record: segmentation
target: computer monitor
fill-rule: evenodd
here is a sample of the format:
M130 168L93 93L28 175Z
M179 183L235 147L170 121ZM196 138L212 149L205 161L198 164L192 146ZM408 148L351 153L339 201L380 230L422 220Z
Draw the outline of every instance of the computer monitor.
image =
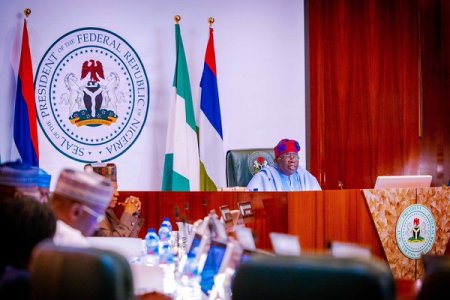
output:
M208 243L210 238L208 229L203 230L197 228L197 230L192 232L189 237L186 250L186 254L182 256L178 265L178 271L181 272L183 271L187 261L187 257L190 255L194 256L197 263L200 259L202 254L204 254L207 250Z
M197 233L195 233L189 248L188 249L187 253L189 254L191 253L195 255L197 255L197 254L201 248L202 241L205 241L204 237L201 235Z
M393 188L417 188L430 187L431 183L432 177L431 175L407 175L403 176L378 176L375 185L374 189Z
M230 262L232 255L233 249L234 247L232 243L223 242L212 240L208 251L204 263L200 262L199 264L200 278L201 276L200 285L201 289L204 294L209 294L212 289L214 285L214 278L218 273L223 272Z

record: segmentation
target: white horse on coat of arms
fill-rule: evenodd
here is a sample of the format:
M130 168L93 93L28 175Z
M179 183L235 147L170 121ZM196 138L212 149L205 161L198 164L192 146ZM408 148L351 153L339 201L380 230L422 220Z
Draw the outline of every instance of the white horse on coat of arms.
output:
M108 77L107 76L108 83L103 88L103 95L105 102L105 107L108 107L110 103L113 107L113 111L117 114L117 105L121 103L121 102L125 102L123 93L119 91L117 91L118 87L119 87L120 79L117 73L113 72L112 71Z
M80 109L82 99L82 95L83 95L81 87L78 85L76 75L75 77L74 73L70 73L65 76L64 81L66 87L69 92L70 93L64 93L61 95L59 104L64 103L65 105L69 104L69 114L71 117L75 105L78 104L78 109Z

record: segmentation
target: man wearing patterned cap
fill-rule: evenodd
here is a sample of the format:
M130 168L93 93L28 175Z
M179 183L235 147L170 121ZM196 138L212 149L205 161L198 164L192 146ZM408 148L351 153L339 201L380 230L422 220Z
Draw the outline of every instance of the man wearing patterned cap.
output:
M36 184L40 193L40 197L39 201L43 203L44 203L48 202L50 191L50 187L51 175L41 168L37 167L31 167L37 169L36 180Z
M275 155L275 166L267 166L253 176L247 187L248 190L253 191L293 191L316 190L321 190L320 186L315 177L306 170L300 167L299 166L299 158L298 153L300 150L300 146L297 141L288 139L282 139L274 149Z
M36 177L38 172L38 168L31 167L30 165L25 164L18 160L19 161L4 163L0 165L0 198L8 196L22 195L29 196L36 199L40 199L40 195L39 190L36 183Z
M41 202L47 202L49 193L49 189L51 176L42 169L38 167L32 166L25 164L19 160L17 161L4 163L0 165L0 199L1 195L8 196L23 195L31 197Z
M69 169L64 169L60 174L50 201L53 210L57 218L57 230L54 239L55 244L61 245L72 246L89 247L89 242L85 237L93 234L105 217L105 211L108 206L113 193L113 186L111 181L93 172L86 172Z
M105 177L111 180L114 188L114 192L109 205L105 212L106 217L99 225L98 230L93 234L96 236L132 237L138 237L144 219L140 217L141 202L140 202L139 198L133 196L127 197L124 202L118 202L119 192L118 193L117 174L117 166L113 163L108 163L106 164L98 163L96 164L89 164L85 166L85 170L91 169L96 173ZM122 205L124 209L119 219L113 211L117 204Z

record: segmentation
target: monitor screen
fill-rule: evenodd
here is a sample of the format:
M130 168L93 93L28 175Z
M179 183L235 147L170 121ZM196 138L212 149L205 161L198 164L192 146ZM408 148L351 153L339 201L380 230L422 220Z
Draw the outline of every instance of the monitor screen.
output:
M192 253L196 255L197 255L198 251L198 249L200 245L202 238L202 236L201 235L196 233L197 234L195 234L190 247L187 253Z
M227 244L212 240L210 246L209 251L208 251L205 263L201 272L201 278L200 285L203 292L207 294L210 292L213 287L214 283L214 278L218 273L221 267L225 254L227 248Z
M393 188L417 188L430 187L431 183L432 177L431 175L407 175L403 176L378 176L375 185L374 189Z

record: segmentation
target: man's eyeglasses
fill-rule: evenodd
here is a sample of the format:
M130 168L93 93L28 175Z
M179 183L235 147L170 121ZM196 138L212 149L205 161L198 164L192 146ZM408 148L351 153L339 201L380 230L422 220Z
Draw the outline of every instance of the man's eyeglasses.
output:
M294 160L297 161L299 160L299 155L294 153L287 153L280 155L279 158L280 159L284 161Z
M82 209L89 214L95 218L97 223L101 223L105 217L105 214L101 214L95 211L89 207L85 205L82 205Z

